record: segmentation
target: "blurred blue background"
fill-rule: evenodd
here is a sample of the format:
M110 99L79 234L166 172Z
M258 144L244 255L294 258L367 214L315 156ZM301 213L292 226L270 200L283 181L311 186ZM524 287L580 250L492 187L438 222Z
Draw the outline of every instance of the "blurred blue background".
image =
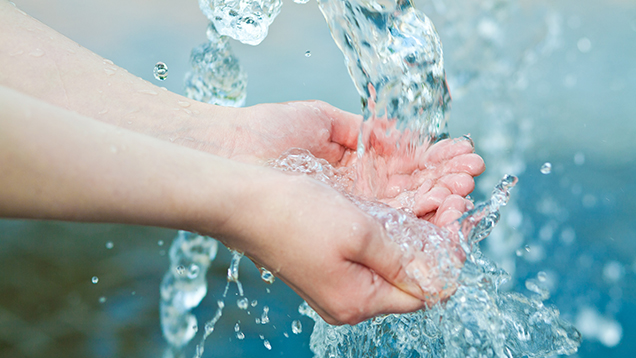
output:
M508 288L525 293L525 280L545 271L554 305L581 330L584 340L577 357L624 357L636 354L636 224L632 217L636 214L636 142L632 139L636 130L636 2L630 0L591 1L418 0L415 5L434 21L444 44L446 69L454 100L450 123L451 135L471 134L488 167L472 196L482 200L504 173L518 174L520 181L498 227L483 245L484 251L513 275ZM175 231L127 226L0 220L0 357L160 357L165 349L158 316L159 284L169 263L166 254ZM195 0L92 0L14 0L20 8L51 27L134 74L181 94L191 48L205 41L206 21ZM247 104L310 99L320 99L351 112L360 113L359 98L315 1L302 5L286 1L267 38L259 47L231 44L249 76ZM206 345L206 357L311 357L308 345L312 322L296 312L301 299L279 281L270 286L260 281L255 267L245 258L240 270L247 297L259 303L245 312L235 307L235 286L231 287L224 314ZM229 254L222 248L209 273L209 294L195 312L201 324L212 317L224 287ZM152 69L159 60L170 67L166 82L154 80ZM271 323L262 326L253 322L267 304ZM302 334L291 334L291 321L298 319L304 324ZM240 320L245 339L237 340L233 326ZM553 165L549 175L539 171L546 161ZM271 341L272 351L265 349L263 339ZM97 284L90 283L93 276L100 277Z

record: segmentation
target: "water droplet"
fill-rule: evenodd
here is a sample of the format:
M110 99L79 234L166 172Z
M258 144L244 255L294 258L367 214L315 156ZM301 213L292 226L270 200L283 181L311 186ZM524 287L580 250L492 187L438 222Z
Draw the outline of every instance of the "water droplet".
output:
M516 256L520 257L523 256L523 251L521 249L517 249L519 250L516 250Z
M525 245L525 247L524 248L526 252L530 252L531 249L529 245Z
M300 334L302 331L302 325L300 321L298 320L294 320L291 325L292 331L292 333L296 334Z
M106 246L107 249L112 249L114 247L114 243L112 241L108 241L105 246Z
M547 162L542 165L540 170L542 174L550 174L552 169L552 164L548 162Z
M103 62L104 64L113 65L114 65L114 62L108 59L104 59Z
M245 310L248 308L248 299L244 297L237 300L237 305L240 309Z
M30 56L37 57L41 57L45 55L45 53L42 49L38 48L35 49L29 53Z
M200 270L199 266L195 264L191 264L188 269L188 273L187 275L189 279L193 279L197 277L200 271Z
M97 284L99 282L99 278L97 276L93 276L91 280L91 281L93 284Z
M107 299L105 299L107 298L103 296L99 298L99 303L103 303L102 304L106 302Z
M306 56L304 57L311 57L311 53L308 49L308 51L306 51L304 55Z
M258 301L257 300L254 300L251 302L251 306L254 307L258 304Z
M237 332L236 335L237 339L242 340L246 337L245 336L243 332Z
M168 68L166 64L162 62L158 62L155 66L153 71L154 77L158 80L162 81L166 79L168 74Z
M295 3L300 4L304 4L308 3L309 0L293 0Z
M271 284L274 282L275 278L273 274L265 268L261 267L260 269L261 275L261 279L266 282L270 284Z
M157 242L158 246L163 246L164 245L164 241L162 240L160 240Z
M9 53L9 56L12 57L18 56L23 54L25 52L22 50L17 50L17 51Z
M104 69L105 73L110 76L114 75L116 73L116 69L107 67L105 68Z
M283 333L284 337L289 338L289 336L287 332L285 332Z
M256 324L260 324L261 322L260 323L260 318L255 318L255 322Z
M188 102L184 101L180 101L178 102L179 106L180 106L184 108L189 107L191 104Z
M182 265L180 265L176 267L176 271L178 275L184 275L185 271L185 267Z
M264 306L260 321L262 322L260 323L264 325L270 322L270 320L268 316L269 308L268 306Z
M264 345L266 349L270 350L272 349L271 345L269 341L265 339L263 342Z
M545 282L547 280L547 276L546 272L540 271L539 273L538 271L537 277L540 282Z
M234 327L234 331L237 332L241 331L240 330L240 326L239 322L237 322Z
M96 114L101 115L106 114L108 111L108 109L104 109L99 112Z
M198 324L197 326L196 324L192 326L192 329L195 333L198 332Z
M131 294L133 296L137 295L136 294L136 291L132 291Z

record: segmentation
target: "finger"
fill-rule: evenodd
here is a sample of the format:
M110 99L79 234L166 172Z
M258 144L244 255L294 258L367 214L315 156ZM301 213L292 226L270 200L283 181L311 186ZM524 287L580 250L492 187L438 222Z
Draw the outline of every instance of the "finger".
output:
M339 109L323 102L317 102L321 105L318 107L331 121L331 141L350 149L354 150L357 148L358 138L362 121L362 117Z
M485 168L485 164L482 158L479 155L472 153L457 156L444 163L444 173L458 173L463 172L469 174L473 176L477 176L484 172Z
M414 213L419 217L421 217L437 209L451 193L449 189L445 187L441 186L436 186L428 190L424 191L419 189L415 195L415 203L413 209ZM423 187L419 188L422 189Z
M371 270L389 283L397 287L415 297L421 297L421 290L409 279L403 266L404 255L399 245L389 239L384 230L379 224L369 219L369 233L365 235L359 235L359 240L351 240L351 245L345 255L345 257L352 262L357 263Z
M463 197L467 195L473 191L475 185L473 177L469 174L465 173L457 173L453 174L449 174L444 176L438 180L437 184L442 185L448 189L453 194L459 195Z
M435 223L436 225L441 227L453 221L458 219L463 213L467 211L469 207L472 203L468 200L458 195L449 195L442 204L439 208L436 216Z
M359 317L359 321L357 323L376 316L384 314L399 314L413 312L425 308L425 303L419 298L415 297L399 288L386 281L384 281L381 288L377 290L377 294L365 300L361 300L364 304L363 310L366 314Z
M471 140L470 140L463 137L455 139L447 139L436 143L428 149L425 155L421 159L420 163L425 167L425 164L437 164L448 160L459 155L466 154L474 152L474 148Z

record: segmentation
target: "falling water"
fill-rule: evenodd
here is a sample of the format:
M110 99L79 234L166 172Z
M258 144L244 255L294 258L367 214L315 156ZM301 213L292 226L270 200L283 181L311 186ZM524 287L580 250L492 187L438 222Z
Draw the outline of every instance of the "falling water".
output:
M361 130L358 152L357 190L352 194L343 183L351 176L302 150L292 150L270 164L277 169L311 176L332 186L381 223L389 235L404 251L404 260L412 260L415 254L426 257L424 270L407 270L407 274L429 293L430 309L407 314L381 316L354 326L331 327L305 304L299 310L316 321L311 338L311 348L317 357L399 356L456 357L508 357L525 355L534 357L574 353L580 342L580 335L570 324L560 319L557 310L542 303L547 297L542 279L527 282L529 289L538 294L531 298L500 290L508 279L508 274L481 253L478 242L487 236L499 220L499 208L508 202L509 192L516 182L514 176L505 176L494 189L491 198L446 227L439 228L404 211L355 195L361 193L372 199L382 188L382 181L361 183L374 175L374 160L377 155L369 142L378 139L387 141L397 149L393 154L412 157L436 140L447 137L446 127L450 98L444 71L441 43L429 19L415 9L410 1L358 1L337 0L318 2L332 32L332 36L345 55L347 66L362 99L365 122ZM186 92L190 98L211 103L239 106L245 102L246 75L229 49L227 35L248 44L259 44L267 34L267 28L280 10L280 1L237 1L231 2L200 0L201 8L211 21L208 31L209 42L194 50L192 56L193 69L186 79ZM185 329L172 340L166 330L162 307L162 326L167 339L174 346L180 347L191 339L194 334L186 329L193 319L188 310L200 302L199 295L181 310ZM206 325L202 342L197 347L197 358L203 354L203 343L221 317L224 303L219 301L217 313ZM171 257L171 266L189 254L182 250L179 256ZM207 266L200 265L198 277L204 277ZM300 325L294 322L292 333L300 332ZM269 341L262 339L267 349L271 348ZM359 190L365 186L371 191Z

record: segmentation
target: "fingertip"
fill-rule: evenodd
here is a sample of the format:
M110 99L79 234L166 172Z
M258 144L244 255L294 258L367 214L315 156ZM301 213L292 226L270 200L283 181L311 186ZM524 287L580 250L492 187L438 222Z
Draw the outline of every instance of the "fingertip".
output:
M472 175L463 172L461 173L455 173L446 175L441 178L438 182L440 183L450 190L451 193L462 196L466 196L474 190L475 183Z
M440 163L460 155L472 153L475 151L471 140L467 139L464 137L453 139L446 139L438 142L430 147L425 158L425 161L435 164L436 163Z
M384 314L402 314L417 311L426 308L425 302L418 298L404 291L404 288L400 288L393 286L386 295L377 298L375 310L370 311L373 313L366 319Z
M469 209L472 204L470 201L458 195L449 195L446 199L440 206L437 212L437 217L435 221L436 225L441 227L446 225L453 221L458 219Z
M415 196L415 203L413 209L414 213L419 217L423 216L432 211L437 210L444 201L451 193L449 189L445 187L441 186L436 186L426 191L418 191Z

